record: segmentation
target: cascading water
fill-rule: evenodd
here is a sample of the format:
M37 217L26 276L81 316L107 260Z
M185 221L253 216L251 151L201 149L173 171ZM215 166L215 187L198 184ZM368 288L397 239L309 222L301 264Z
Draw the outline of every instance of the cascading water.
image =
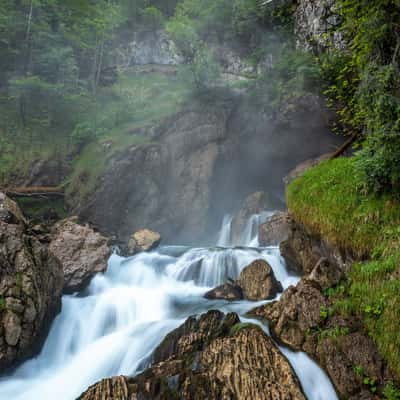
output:
M63 297L61 314L56 318L40 355L26 362L11 375L0 379L0 399L27 400L73 400L92 384L103 378L120 374L133 375L145 368L154 349L167 333L177 327L190 315L202 313L210 309L220 309L225 312L233 311L241 315L261 303L241 302L209 301L202 297L206 291L222 283L228 278L236 279L243 268L256 259L266 259L285 289L299 279L288 274L278 248L272 247L263 249L223 247L229 244L231 218L225 217L217 248L193 248L174 246L160 248L157 252L141 254L131 258L122 258L115 254L110 258L107 272L94 278L83 294ZM320 368L303 353L294 353L282 347L283 352L291 363L309 400L336 400L337 396L329 380ZM255 226L261 221L259 216L250 220L242 237L251 248L258 243ZM251 321L260 324L267 332L267 327L256 321Z

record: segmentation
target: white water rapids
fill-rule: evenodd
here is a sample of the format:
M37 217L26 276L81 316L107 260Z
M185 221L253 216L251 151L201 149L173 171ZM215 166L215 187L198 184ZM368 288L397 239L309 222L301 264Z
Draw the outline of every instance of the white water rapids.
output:
M94 278L86 291L80 295L64 296L62 300L62 311L55 320L40 355L26 362L10 375L0 379L0 400L74 400L91 385L103 378L121 374L134 375L145 368L154 349L167 333L179 326L190 315L202 313L210 309L237 312L240 316L261 303L212 301L202 298L209 289L221 284L229 277L235 279L243 268L256 259L265 259L272 267L277 278L285 288L297 282L298 278L289 275L277 247L258 249L258 241L255 227L262 217L256 216L251 219L242 236L243 244L251 247L230 248L230 218L225 218L218 243L222 247L210 248L192 248L176 246L161 247L157 252L141 254L131 258L124 258L114 255L110 258L107 272ZM309 400L338 400L331 383L323 371L305 353L297 353L281 348L293 367ZM262 326L266 333L269 328Z

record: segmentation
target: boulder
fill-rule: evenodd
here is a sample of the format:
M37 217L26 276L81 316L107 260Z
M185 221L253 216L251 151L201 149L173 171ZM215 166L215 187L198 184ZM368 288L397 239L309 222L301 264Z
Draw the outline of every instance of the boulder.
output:
M235 301L243 299L243 292L240 286L235 282L227 282L222 285L215 288L207 292L204 297L210 300L220 300Z
M259 226L259 242L260 246L275 246L288 239L289 231L289 227L290 217L287 212L277 212L267 219L267 221Z
M152 366L134 378L118 377L104 380L89 388L78 400L124 399L129 400L137 399L148 400L152 399L167 400L175 399L196 400L221 399L252 399L259 400L286 399L301 400L305 399L300 385L289 363L272 340L257 326L249 324L241 324L237 315L232 313L225 316L220 311L210 311L199 318L191 317L181 326L167 336L154 352Z
M108 259L111 255L111 251L107 238L96 232L92 228L87 225L79 225L77 217L72 217L59 222L54 225L51 231L49 249L55 254L62 264L64 275L64 293L72 293L81 290L87 285L95 274L106 271Z
M289 221L289 234L287 239L280 244L280 251L286 262L289 269L298 274L310 274L318 262L323 258L327 260L332 265L336 265L342 273L347 273L355 259L354 255L347 249L341 249L337 248L319 236L309 233L303 225L294 221L292 217Z
M242 289L244 298L251 301L257 301L270 299L274 298L277 294L283 290L282 286L279 281L276 280L271 266L265 260L256 260L248 266L241 272L238 283Z
M152 250L160 244L161 240L161 235L157 232L152 231L147 229L143 229L134 233L131 237L128 243L128 251L133 254L140 252L144 252Z
M13 366L17 363L33 355L39 348L55 315L59 312L61 305L61 295L63 283L62 267L59 261L37 237L28 233L25 226L22 213L16 204L1 193L0 244L0 371Z

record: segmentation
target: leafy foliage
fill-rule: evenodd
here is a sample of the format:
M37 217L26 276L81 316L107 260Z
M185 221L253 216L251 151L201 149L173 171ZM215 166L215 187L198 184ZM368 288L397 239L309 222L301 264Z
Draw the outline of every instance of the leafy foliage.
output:
M362 172L366 189L378 193L386 191L400 195L400 187L398 162L400 158L400 71L399 67L400 43L399 19L400 13L398 0L377 0L367 1L337 0L338 11L342 21L340 30L348 44L349 51L345 52L337 50L321 56L321 65L324 76L329 84L326 93L331 103L338 111L341 121L341 128L352 134L357 133L362 137L363 150L358 156L359 161L357 165L358 170Z

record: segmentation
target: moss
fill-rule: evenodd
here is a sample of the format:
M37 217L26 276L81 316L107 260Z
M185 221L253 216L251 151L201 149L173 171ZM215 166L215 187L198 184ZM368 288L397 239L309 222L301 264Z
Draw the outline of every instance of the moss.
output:
M6 302L4 297L2 296L0 296L0 312L5 310L6 306Z
M345 282L341 282L338 288L327 293L336 302L335 307L345 312L361 316L370 335L376 343L380 352L394 372L400 377L400 299L400 203L387 195L379 197L365 194L361 189L362 179L356 172L353 158L343 158L332 161L326 162L310 170L303 176L293 181L288 188L288 205L295 219L300 223L312 234L319 235L333 245L348 250L361 261L354 264Z
M63 199L32 198L18 198L18 204L22 210L25 216L29 218L32 222L37 223L43 222L50 209L54 210L60 219L66 218L68 216L68 212Z
M239 332L244 329L254 328L261 329L258 325L251 323L242 323L240 322L231 327L229 334L229 336L233 336L237 334Z

